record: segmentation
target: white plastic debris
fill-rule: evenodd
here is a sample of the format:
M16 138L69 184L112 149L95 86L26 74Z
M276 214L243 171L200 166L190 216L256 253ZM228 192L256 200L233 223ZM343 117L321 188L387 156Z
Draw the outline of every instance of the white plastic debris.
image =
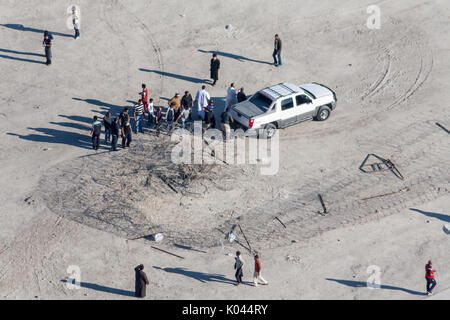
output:
M225 28L230 31L231 31L233 27L231 26L233 25L226 25Z
M229 242L231 243L235 241L236 237L234 234L235 233L230 232L229 237Z
M158 242L162 241L164 237L163 234L159 233L155 235L154 238L156 242Z
M450 224L446 224L448 225L444 225L443 228L443 229L446 234L450 234Z

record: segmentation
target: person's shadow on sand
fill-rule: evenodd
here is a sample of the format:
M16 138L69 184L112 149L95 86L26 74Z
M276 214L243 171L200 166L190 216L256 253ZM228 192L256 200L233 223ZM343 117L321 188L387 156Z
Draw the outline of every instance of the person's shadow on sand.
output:
M367 287L367 282L356 281L348 280L344 280L336 279L326 278L326 280L335 282L344 285L352 287L360 288ZM404 292L413 295L427 295L423 292L420 292L412 290L394 286L386 285L380 285L380 289L389 290L403 291Z
M423 211L418 209L410 208L410 210L421 214L428 217L438 219L446 223L450 223L450 215L446 215L444 214L431 212Z
M234 59L241 62L245 62L245 61L258 63L262 64L273 65L273 63L265 61L249 58L243 56L225 52L221 51L207 50L198 49L198 51L202 53L213 54L215 53L216 54L219 56L228 57L226 58Z
M37 142L44 143L59 144L70 145L82 148L88 149L92 149L92 143L91 138L87 135L83 135L78 133L61 130L46 128L28 128L28 130L32 130L42 134L34 134L22 135L8 132L7 135L20 137L20 139Z
M0 26L15 30L20 31L31 32L40 33L44 34L45 30L27 27L21 24L0 24ZM73 38L74 36L75 35L61 33L57 32L49 31L52 35L57 36L65 37L69 37Z
M184 275L184 276L192 278L199 281L203 283L210 282L215 282L227 284L234 284L237 282L235 281L227 278L223 275L217 274L211 274L205 273L186 270L185 268L162 268L157 266L153 266L154 269L161 270L170 273ZM248 282L243 282L243 284L251 284Z
M78 285L83 288L85 288L97 291L109 293L119 295L133 297L134 297L136 292L119 289L104 286L96 284L84 282L80 282ZM61 282L66 283L71 283L75 285L74 280L75 279L64 279L66 280L61 280Z

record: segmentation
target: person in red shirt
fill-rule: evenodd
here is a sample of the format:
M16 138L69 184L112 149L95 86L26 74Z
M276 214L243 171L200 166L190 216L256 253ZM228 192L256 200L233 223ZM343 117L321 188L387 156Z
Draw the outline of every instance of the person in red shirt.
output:
M425 271L426 271L425 277L427 282L426 290L427 288L427 293L428 295L432 295L432 292L437 283L436 282L434 273L436 272L432 267L432 262L431 259L425 267Z
M146 84L142 84L142 89L141 94L140 92L142 102L144 106L144 112L148 113L147 112L148 106L148 89L146 88Z
M261 263L258 255L255 255L254 259L255 261L255 268L253 280L254 286L257 287L258 285L258 279L262 284L266 285L269 283L262 277L261 272Z

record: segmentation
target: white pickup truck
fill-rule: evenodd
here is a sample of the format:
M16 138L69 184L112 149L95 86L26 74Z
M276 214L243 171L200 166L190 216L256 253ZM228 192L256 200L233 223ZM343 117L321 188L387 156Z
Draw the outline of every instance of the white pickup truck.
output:
M336 107L337 100L336 95L332 90L323 85L315 83L306 84L298 86L288 83L281 83L259 91L247 100L239 103L231 107L231 113L236 122L245 128L250 129L263 129L264 137L269 138L273 137L277 129L287 127L305 121L315 119L319 121L324 121L328 119L331 113Z

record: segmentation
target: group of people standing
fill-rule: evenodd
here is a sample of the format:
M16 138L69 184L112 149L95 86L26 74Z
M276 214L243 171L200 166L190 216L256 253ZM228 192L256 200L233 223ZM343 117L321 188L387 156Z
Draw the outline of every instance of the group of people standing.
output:
M140 98L137 103L133 108L133 116L135 127L134 134L143 133L143 127L146 117L149 127L155 129L158 136L160 135L161 125L165 122L167 126L167 131L169 135L173 132L175 125L179 124L182 129L186 129L186 123L193 121L192 110L196 102L198 120L202 121L203 132L211 128L216 128L216 123L214 102L204 85L198 90L194 99L189 91L185 91L182 98L178 92L168 101L167 110L163 114L162 106L154 106L154 100L149 97L149 93L146 84L142 84L142 88L139 94ZM112 118L110 111L105 115L101 122L96 115L93 119L91 132L93 147L94 150L98 150L100 143L100 137L102 126L104 127L105 137L105 143L111 142L111 151L117 151L117 146L118 138L122 136L122 148L130 147L133 131L128 107L125 107L118 117ZM231 125L234 121L231 112L231 106L247 99L243 88L237 89L233 82L228 89L224 109L220 114L221 128L225 142L230 139L231 131Z
M111 142L111 151L117 151L118 138L122 136L122 148L130 147L132 139L132 130L130 121L130 117L128 113L128 108L124 108L118 117L112 118L110 112L107 112L103 118L101 122L96 115L93 117L92 128L90 134L92 138L92 144L94 150L98 150L100 145L100 138L102 126L103 124L105 135L105 144Z

